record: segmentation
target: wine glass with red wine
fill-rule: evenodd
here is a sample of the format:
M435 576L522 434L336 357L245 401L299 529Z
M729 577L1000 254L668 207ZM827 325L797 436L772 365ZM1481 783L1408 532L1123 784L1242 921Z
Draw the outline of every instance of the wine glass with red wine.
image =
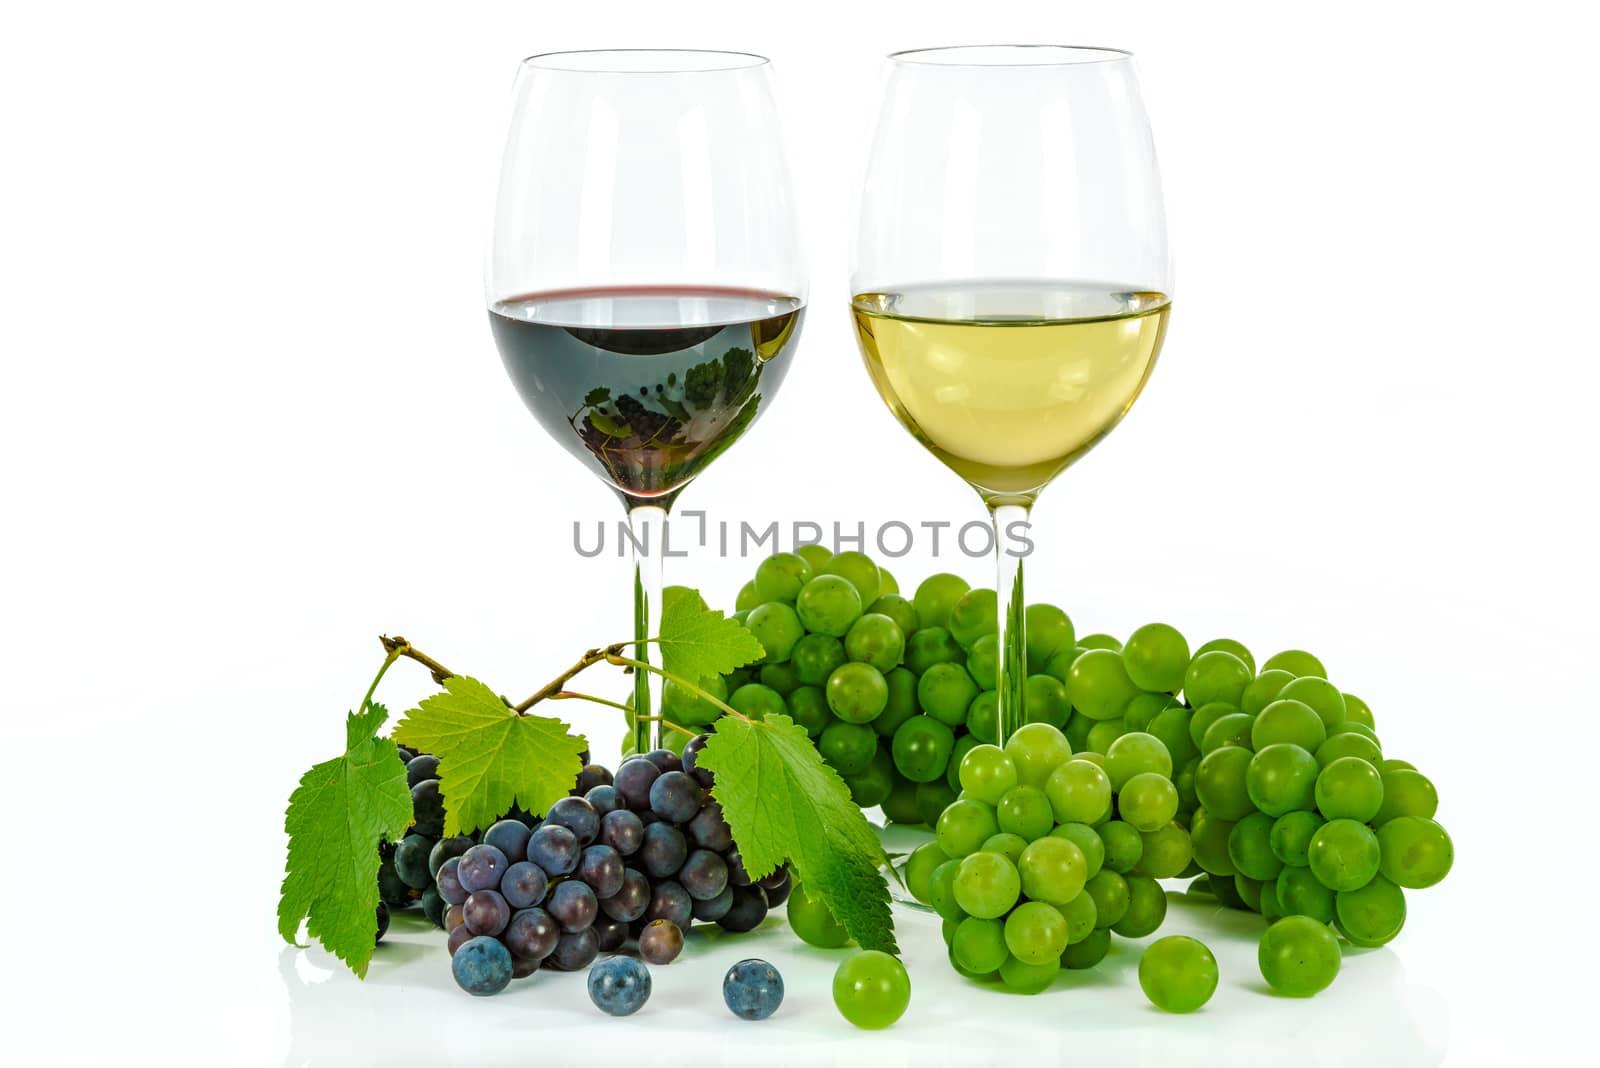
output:
M635 578L635 636L642 639L658 632L666 516L676 496L764 412L785 375L804 315L805 280L767 60L751 54L693 50L607 50L543 54L523 61L515 84L513 114L503 161L486 281L491 327L509 377L538 422L568 451L615 490L627 509ZM660 746L658 677L642 670L635 674L633 744L641 752Z

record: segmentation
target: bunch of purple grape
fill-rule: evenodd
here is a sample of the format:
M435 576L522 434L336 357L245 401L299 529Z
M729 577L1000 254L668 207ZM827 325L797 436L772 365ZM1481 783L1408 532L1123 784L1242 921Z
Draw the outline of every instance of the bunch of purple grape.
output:
M720 806L708 796L714 776L696 763L707 736L687 742L682 755L663 749L625 759L614 774L602 766L585 765L572 795L559 801L540 819L505 818L485 830L478 841L441 860L435 876L452 957L470 943L473 951L452 965L458 983L473 994L491 994L539 969L574 971L587 968L601 952L616 952L635 939L641 956L652 964L669 964L682 950L685 935L695 921L714 922L729 932L750 931L789 896L791 881L786 867L756 883L745 870Z
M380 844L378 940L387 929L390 912L420 905L427 916L438 926L443 926L445 904L437 893L434 876L447 854L457 855L473 843L470 839L457 848L455 839L442 839L444 811L438 776L438 757L397 746L399 757L406 766L407 782L412 797L413 824L400 842Z

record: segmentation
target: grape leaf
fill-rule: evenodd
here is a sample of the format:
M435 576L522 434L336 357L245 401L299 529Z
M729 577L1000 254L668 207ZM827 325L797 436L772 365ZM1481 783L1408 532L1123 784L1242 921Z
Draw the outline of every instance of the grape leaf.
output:
M285 941L295 945L302 920L307 921L307 930L363 979L375 948L379 841L398 841L412 821L412 804L404 769L392 741L374 736L388 715L382 705L369 702L361 712L348 714L346 752L341 756L316 765L302 777L290 799L284 822L289 841L286 868L278 909L278 929Z
M725 618L721 611L708 609L696 591L683 587L669 587L664 591L660 638L654 643L660 647L662 666L666 672L691 680L728 673L763 657L766 653L759 641L738 620Z
M877 838L838 774L824 763L804 730L785 715L772 713L756 724L732 717L721 718L697 762L715 773L714 798L721 804L747 870L755 879L766 875L787 859L807 891L821 897L833 914L861 947L897 953L887 884L879 869L883 854Z
M451 836L486 827L498 820L515 804L537 816L571 791L583 766L579 756L588 746L582 737L569 735L567 725L553 718L517 713L484 684L466 676L452 676L444 681L445 692L426 698L397 724L393 733L396 742L439 757L440 789L446 809L445 834Z

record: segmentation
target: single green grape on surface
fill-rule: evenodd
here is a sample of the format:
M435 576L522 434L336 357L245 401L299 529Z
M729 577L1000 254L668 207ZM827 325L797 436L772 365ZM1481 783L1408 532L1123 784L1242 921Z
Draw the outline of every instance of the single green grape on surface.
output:
M1139 975L1140 986L1153 1005L1165 1011L1175 1013L1193 1012L1203 1006L1214 995L1219 979L1219 969L1214 956L1204 944L1188 936L1168 936L1151 943L1140 958Z
M874 950L864 950L849 955L839 966L835 974L832 987L835 1004L844 1018L859 1028L874 1030L889 1027L902 1016L909 1004L911 993L909 976L900 961L886 953Z

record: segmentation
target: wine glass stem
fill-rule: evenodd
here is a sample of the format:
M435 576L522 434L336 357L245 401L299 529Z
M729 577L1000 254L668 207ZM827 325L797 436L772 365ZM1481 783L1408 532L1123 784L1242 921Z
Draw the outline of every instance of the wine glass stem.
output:
M998 744L1003 745L1008 737L1026 722L1025 697L1027 673L1023 571L1023 550L1029 511L1026 506L1015 504L997 504L990 509L994 526L997 569L998 647L1000 653L996 685L998 693Z
M635 658L648 663L657 663L658 653L646 641L659 635L667 511L657 505L635 505L628 510L631 553L634 565L634 602ZM658 717L661 706L661 677L653 672L635 669L634 680L632 733L635 752L646 753L661 747L662 727Z

